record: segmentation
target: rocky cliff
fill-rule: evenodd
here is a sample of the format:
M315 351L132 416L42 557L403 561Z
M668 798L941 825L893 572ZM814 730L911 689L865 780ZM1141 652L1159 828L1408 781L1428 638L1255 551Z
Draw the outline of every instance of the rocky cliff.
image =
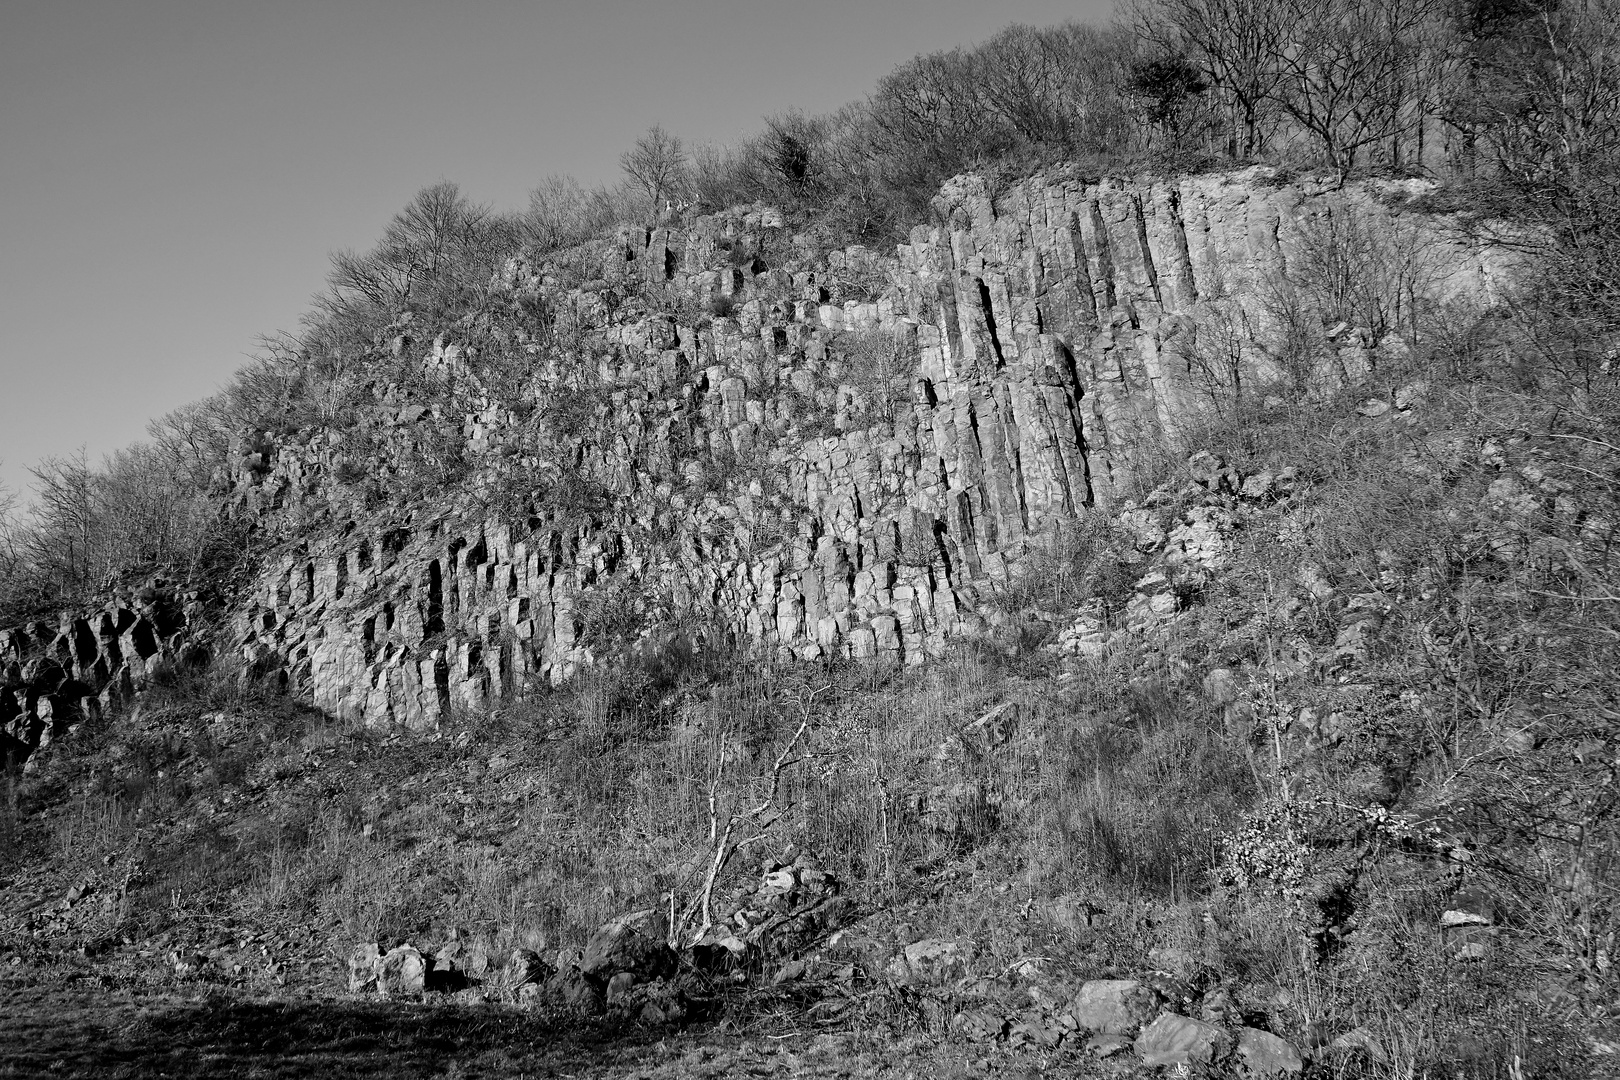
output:
M995 194L981 177L953 180L936 200L937 217L889 255L862 248L819 249L808 235L790 235L779 211L756 207L620 236L543 262L511 261L493 291L511 310L543 310L562 336L464 321L427 341L405 325L389 346L397 368L413 375L372 389L375 403L346 426L246 434L224 497L280 538L205 642L180 600L123 601L0 637L0 716L23 753L95 701L125 693L161 666L205 655L242 656L244 677L276 680L333 714L365 723L431 729L455 706L479 707L567 675L613 650L678 648L685 633L732 633L805 659L850 655L917 664L978 627L990 593L1018 571L1031 544L1092 513L1117 511L1155 482L1154 461L1192 449L1200 425L1241 387L1315 393L1365 376L1403 342L1387 329L1314 325L1321 348L1288 351L1290 272L1343 223L1421 268L1426 299L1490 299L1509 276L1507 259L1401 207L1400 185L1329 188L1252 171L1163 182L1036 177ZM357 496L368 478L394 474L449 444L467 464L454 485L389 500Z

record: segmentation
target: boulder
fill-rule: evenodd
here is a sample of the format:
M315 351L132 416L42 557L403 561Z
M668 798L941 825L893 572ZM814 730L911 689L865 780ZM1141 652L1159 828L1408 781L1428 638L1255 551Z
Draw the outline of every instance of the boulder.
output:
M501 973L501 981L508 987L514 989L525 985L545 982L555 973L555 969L548 964L536 953L531 950L521 948L513 950Z
M606 1002L603 990L584 975L577 967L569 966L558 971L546 982L543 995L570 1009L588 1016L599 1015L606 1011Z
M1246 1075L1255 1079L1300 1076L1304 1066L1301 1054L1291 1043L1271 1033L1244 1026L1239 1032L1236 1053L1237 1060Z
M1084 984L1070 1006L1070 1012L1080 1029L1099 1034L1131 1035L1157 1011L1160 999L1156 991L1136 980L1093 980Z
M357 945L350 955L348 963L349 975L348 988L350 993L360 993L375 989L383 954L376 942L364 942Z
M427 962L418 949L408 943L390 949L381 959L378 965L376 983L379 994L386 997L401 994L416 994L425 990L428 968Z
M1369 1028L1360 1026L1333 1039L1329 1045L1329 1049L1346 1057L1365 1056L1375 1064L1382 1066L1390 1064L1390 1057Z
M615 974L628 971L644 981L674 973L678 965L678 956L667 944L668 926L666 916L657 909L648 909L621 916L601 926L588 942L578 969L586 978L604 987Z
M634 974L628 971L622 971L612 977L608 982L604 996L607 1005L612 1008L622 1003L636 985L636 978Z
M965 974L971 957L969 951L957 942L937 939L925 939L906 946L897 964L906 981L927 985L939 986L951 982Z
M1138 1035L1135 1041L1135 1050L1144 1063L1151 1066L1190 1066L1196 1064L1210 1064L1224 1056L1231 1046L1231 1038L1218 1026L1172 1013L1163 1013Z

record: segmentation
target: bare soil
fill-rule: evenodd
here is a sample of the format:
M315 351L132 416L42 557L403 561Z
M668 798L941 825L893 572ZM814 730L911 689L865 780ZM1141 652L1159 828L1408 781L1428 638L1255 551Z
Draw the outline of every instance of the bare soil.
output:
M492 1005L427 1004L373 999L276 997L217 990L147 994L99 987L96 975L64 966L43 972L8 968L0 981L0 1077L218 1077L247 1078L446 1077L847 1077L940 1078L975 1076L1033 1077L1120 1074L1113 1066L1071 1054L1062 1060L1019 1051L977 1057L968 1046L913 1036L897 1039L842 1031L820 1032L783 1016L754 1022L698 1025L681 1030L655 1029Z

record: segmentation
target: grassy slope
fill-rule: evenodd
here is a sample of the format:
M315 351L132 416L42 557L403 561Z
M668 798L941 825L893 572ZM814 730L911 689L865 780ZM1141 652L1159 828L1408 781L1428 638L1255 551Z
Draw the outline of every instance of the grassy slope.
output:
M810 720L808 743L786 775L786 812L728 873L739 884L761 852L792 841L815 849L871 912L847 946L867 978L821 979L733 1004L737 1015L782 1015L829 998L828 1025L948 1031L959 1013L1028 1018L1086 978L1160 971L1194 1014L1215 1001L1308 1047L1365 1026L1380 1052L1318 1056L1321 1067L1377 1075L1591 1075L1614 1036L1616 660L1617 399L1612 373L1565 373L1533 363L1513 320L1480 320L1442 334L1353 394L1250 411L1208 431L1204 440L1243 476L1293 466L1304 481L1286 497L1242 498L1167 462L1162 491L1123 528L1098 521L1054 546L1025 587L1005 595L998 630L927 670L782 668L758 657L713 656L605 671L492 716L463 717L430 743L341 730L289 701L254 698L204 681L165 688L59 751L44 779L9 781L0 855L0 959L12 972L141 995L207 990L306 997L340 992L343 958L357 939L461 941L468 955L576 948L603 918L695 890L709 846L710 786L722 810L754 796L799 722ZM1166 558L1151 536L1200 510L1227 515L1218 570L1180 575L1183 614L1144 633L1119 633L1101 660L1067 658L1048 647L1081 605L1098 605L1117 628L1127 623L1131 582ZM924 937L972 943L965 977L918 995L887 979L894 951ZM1497 910L1482 960L1463 963L1438 918L1463 886L1488 891ZM1423 400L1370 417L1360 402L1417 384ZM202 951L208 963L179 980L167 956ZM997 724L969 725L1009 701Z

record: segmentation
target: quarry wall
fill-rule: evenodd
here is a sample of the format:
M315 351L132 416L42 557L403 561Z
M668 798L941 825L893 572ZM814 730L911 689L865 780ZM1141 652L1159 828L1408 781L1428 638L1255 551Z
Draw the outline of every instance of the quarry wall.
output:
M600 660L611 643L592 635L605 610L643 636L615 647L665 649L688 628L731 633L806 660L843 656L918 664L981 626L984 602L1019 569L1032 541L1141 497L1155 460L1193 448L1199 427L1239 378L1259 387L1284 377L1275 296L1328 223L1350 221L1419 253L1431 297L1488 302L1511 282L1511 258L1397 206L1405 188L1290 183L1260 169L1168 181L1085 180L1053 173L993 193L983 177L953 179L936 200L937 218L890 254L845 247L773 267L727 257L742 244L787 246L781 213L764 206L701 219L690 227L626 231L588 253L601 276L575 283L515 259L498 285L513 297L546 296L582 330L572 380L589 380L597 407L568 448L571 463L611 496L609 510L582 521L557 513L479 516L457 490L373 513L332 514L341 432L296 440L258 438L228 480L234 512L322 524L289 530L205 641L183 597L126 599L0 635L0 721L18 754L173 664L239 654L246 677L273 680L337 717L428 730L458 706L482 708ZM395 398L385 423L403 439L426 424L465 440L470 453L511 460L540 477L558 465L521 441L534 424L509 400L450 416ZM1325 345L1305 379L1321 389L1364 376L1397 341L1344 326L1321 328ZM615 309L612 298L650 289L686 302L665 311ZM448 378L466 361L459 345L438 339L421 363Z

